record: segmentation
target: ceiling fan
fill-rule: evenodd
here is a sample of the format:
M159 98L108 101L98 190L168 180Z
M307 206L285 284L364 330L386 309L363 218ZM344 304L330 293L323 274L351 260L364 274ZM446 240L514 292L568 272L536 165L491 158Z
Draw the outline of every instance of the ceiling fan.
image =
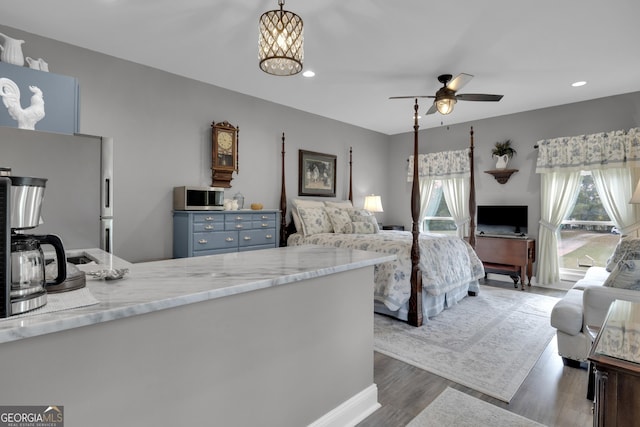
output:
M496 102L501 100L504 95L480 94L456 94L456 92L466 85L473 77L473 75L462 73L452 79L452 74L445 74L438 76L438 81L444 85L438 90L435 95L403 96L398 96L390 97L390 99L421 98L435 98L433 104L425 114L434 114L437 111L444 115L451 113L453 111L454 105L458 100L471 101L487 101Z

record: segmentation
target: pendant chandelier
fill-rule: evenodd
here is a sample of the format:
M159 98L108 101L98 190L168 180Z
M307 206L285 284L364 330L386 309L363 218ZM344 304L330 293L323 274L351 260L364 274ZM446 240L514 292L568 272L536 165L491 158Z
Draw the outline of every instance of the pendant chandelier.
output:
M259 65L262 70L269 74L283 76L295 75L302 70L304 53L303 46L303 21L299 16L291 12L283 10L284 0L278 0L280 9L266 12L259 19Z

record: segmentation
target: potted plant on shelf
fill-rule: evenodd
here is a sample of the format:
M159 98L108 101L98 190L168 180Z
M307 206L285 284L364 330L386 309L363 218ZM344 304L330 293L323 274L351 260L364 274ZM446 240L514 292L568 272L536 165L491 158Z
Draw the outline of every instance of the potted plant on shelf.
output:
M496 169L505 169L509 160L518 153L516 151L511 145L511 140L506 140L501 142L496 142L494 147L492 150L492 157L497 158Z

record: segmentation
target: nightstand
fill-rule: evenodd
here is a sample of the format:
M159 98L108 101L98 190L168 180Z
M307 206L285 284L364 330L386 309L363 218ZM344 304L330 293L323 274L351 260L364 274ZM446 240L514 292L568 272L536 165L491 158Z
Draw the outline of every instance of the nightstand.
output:
M382 228L384 230L389 230L404 231L404 226L402 225L383 225Z

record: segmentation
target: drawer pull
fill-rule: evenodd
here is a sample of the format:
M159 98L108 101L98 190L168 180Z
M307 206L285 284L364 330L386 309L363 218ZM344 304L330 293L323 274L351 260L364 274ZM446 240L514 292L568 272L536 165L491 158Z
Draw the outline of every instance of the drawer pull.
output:
M262 227L266 228L267 227L270 225L266 223L262 223L261 226Z
M201 239L197 242L200 244L205 244L209 242L205 239Z
M242 219L242 217L241 216L237 216L236 219L236 221L241 221Z
M227 237L225 240L228 242L233 242L234 240L234 238L232 237Z
M214 226L212 225L206 225L204 228L207 230L213 230L214 228Z
M206 221L213 221L214 219L214 217L210 216L206 217L203 219Z
M273 236L270 234L268 234L264 237L267 239L271 239Z
M251 239L251 237L249 236L245 236L244 239L246 241L250 241Z
M264 215L260 218L264 220L270 219L269 218L269 217L265 215Z
M244 228L243 227L243 224L237 224L235 227L235 228L240 229Z

